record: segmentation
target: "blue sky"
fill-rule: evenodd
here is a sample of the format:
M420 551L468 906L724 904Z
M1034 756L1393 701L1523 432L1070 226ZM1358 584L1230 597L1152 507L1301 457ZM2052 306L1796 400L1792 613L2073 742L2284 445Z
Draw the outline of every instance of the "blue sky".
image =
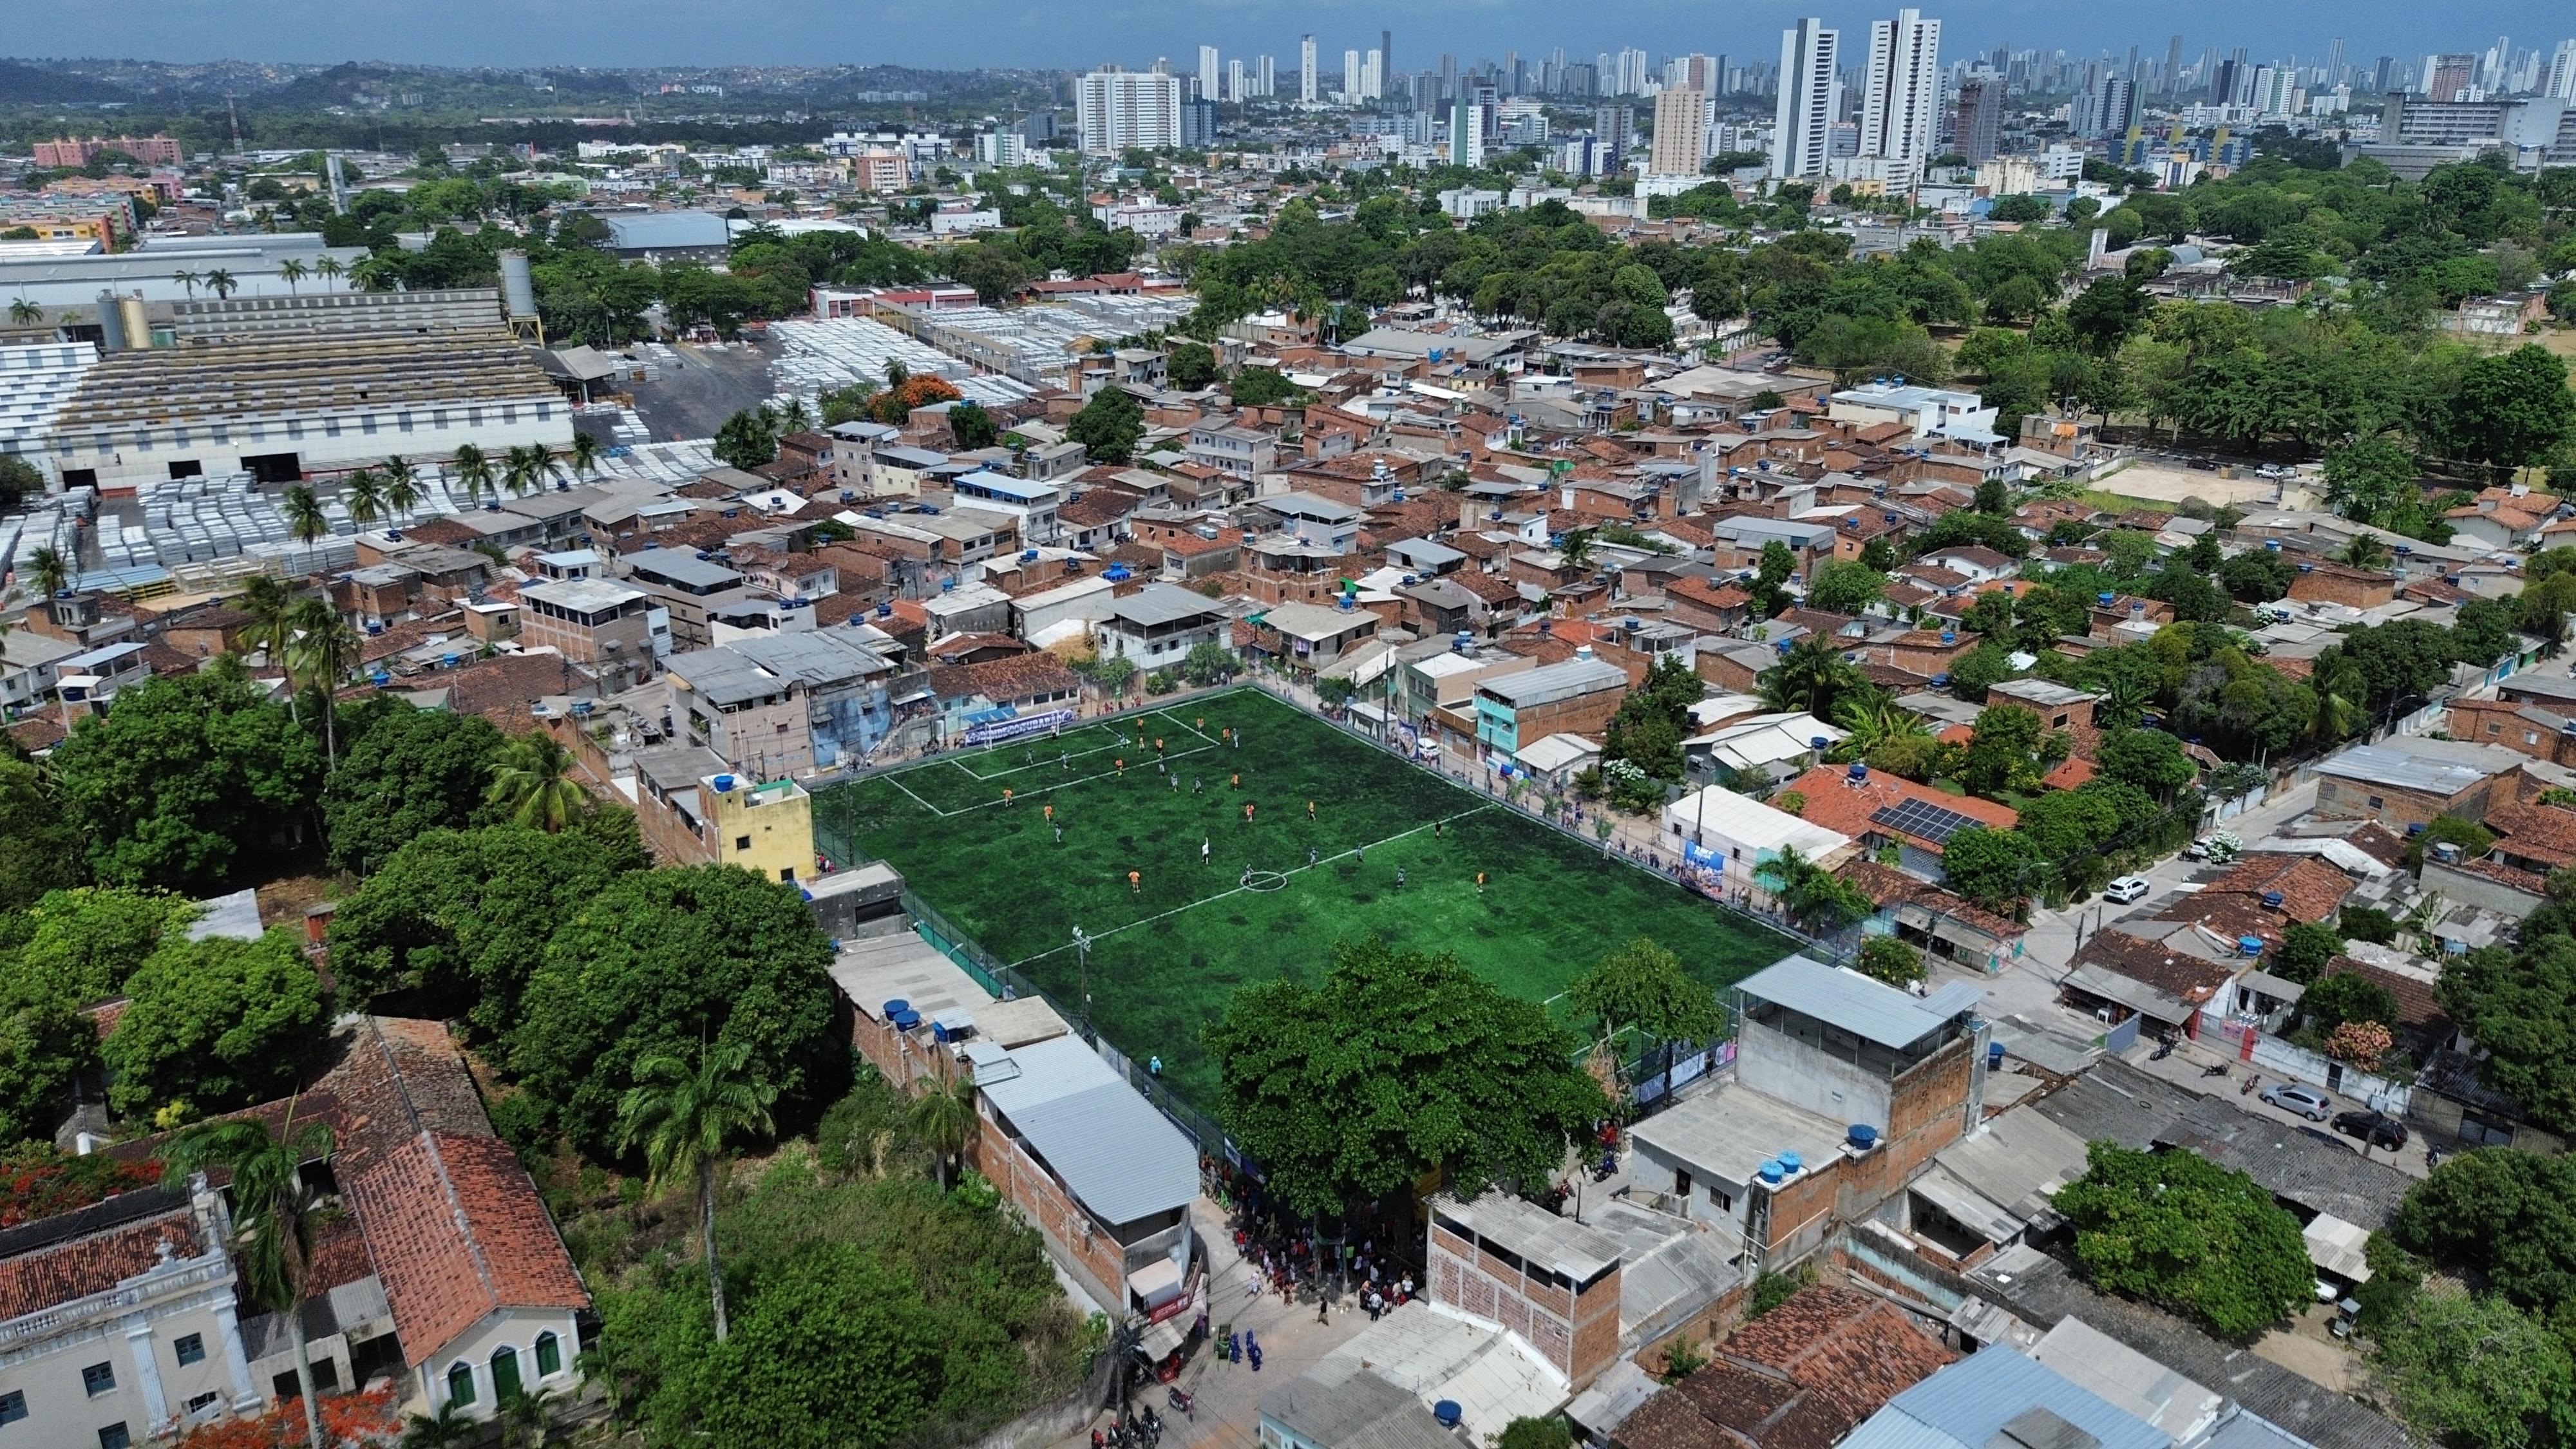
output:
M0 0L0 49L16 54L328 61L362 58L442 63L654 64L819 62L1086 67L1108 59L1137 64L1165 54L1185 63L1200 43L1217 43L1229 54L1272 53L1292 63L1300 32L1314 31L1330 71L1345 47L1368 48L1382 27L1394 27L1398 69L1417 69L1447 50L1462 56L1543 55L1557 45L1582 55L1634 45L1659 54L1689 50L1775 56L1782 23L1811 12L1850 29L1883 12L1867 6L1762 0L1714 4L1659 0L1415 0L1401 5L1334 0L952 0L901 4L782 0L313 0ZM2159 55L2178 30L2191 57L2210 44L2318 58L2338 33L2354 61L2438 49L2485 49L2500 33L2545 50L2576 30L2576 14L2560 0L2499 0L2467 6L2291 0L2176 0L2157 8L2037 0L1937 0L1921 7L1945 20L1944 55L1957 56L2002 44Z

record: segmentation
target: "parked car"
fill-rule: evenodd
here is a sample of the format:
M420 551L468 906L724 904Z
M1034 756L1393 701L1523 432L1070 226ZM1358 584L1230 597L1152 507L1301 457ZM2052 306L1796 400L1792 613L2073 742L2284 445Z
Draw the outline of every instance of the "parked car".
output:
M2302 1085L2284 1083L2266 1089L2259 1095L2262 1101L2301 1115L2312 1121L2324 1121L2332 1112L2331 1100L2315 1089Z
M2405 1147L2409 1139L2408 1130L2402 1123L2380 1112L2368 1110L2350 1110L2335 1115L2332 1125L2336 1131L2361 1139L2370 1146L2394 1149Z
M2182 854L2186 859L2200 861L2208 859L2211 851L2211 843L2208 837L2202 837L2194 840L2183 849Z
M2151 883L2144 877L2132 875L2115 879L2104 889L2104 899L2111 903L2125 905L2144 898L2152 889Z

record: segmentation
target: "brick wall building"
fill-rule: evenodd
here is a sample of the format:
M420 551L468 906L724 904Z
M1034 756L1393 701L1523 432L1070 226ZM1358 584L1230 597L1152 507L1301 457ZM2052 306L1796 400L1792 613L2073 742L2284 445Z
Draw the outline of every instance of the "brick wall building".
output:
M1434 1203L1426 1253L1426 1293L1433 1301L1516 1335L1578 1390L1617 1359L1620 1346L1621 1257L1618 1244L1603 1233L1503 1194L1489 1194L1470 1204L1446 1198Z

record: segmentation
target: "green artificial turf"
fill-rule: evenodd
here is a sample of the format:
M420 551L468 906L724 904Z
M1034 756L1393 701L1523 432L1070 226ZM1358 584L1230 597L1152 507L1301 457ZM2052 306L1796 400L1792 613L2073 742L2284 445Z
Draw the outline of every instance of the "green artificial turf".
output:
M1070 942L1076 925L1093 937L1088 974L1093 1025L1138 1063L1159 1054L1167 1080L1187 1101L1212 1110L1217 1083L1199 1036L1237 986L1283 976L1319 979L1335 942L1376 933L1402 948L1453 952L1488 981L1523 998L1549 1003L1592 961L1640 934L1676 951L1697 978L1722 987L1796 950L1796 942L1344 733L1256 690L1241 690L1038 739L947 755L828 790L817 801L818 829L834 859L882 858L900 871L917 896L999 961L1015 966L1061 1006L1077 1012L1082 970Z

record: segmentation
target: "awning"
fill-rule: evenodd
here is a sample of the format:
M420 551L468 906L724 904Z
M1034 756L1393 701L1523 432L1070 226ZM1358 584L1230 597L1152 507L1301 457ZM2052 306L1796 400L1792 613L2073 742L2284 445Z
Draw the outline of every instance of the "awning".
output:
M1193 1320L1190 1315L1182 1314L1149 1325L1140 1337L1138 1345L1148 1360L1157 1363L1179 1350L1185 1341Z
M1182 1271L1178 1263L1164 1257L1130 1273L1127 1280L1131 1293L1149 1309L1156 1308L1178 1296L1182 1288Z
M2366 1263L2366 1248L2369 1232L2358 1225L2327 1214L2320 1214L2305 1226L2303 1235L2313 1266L2355 1285L2369 1281L2373 1273Z
M1910 1190L1939 1208L1962 1226L1997 1244L2008 1242L2022 1231L2024 1222L1949 1175L1946 1169L1936 1166L1909 1184Z

